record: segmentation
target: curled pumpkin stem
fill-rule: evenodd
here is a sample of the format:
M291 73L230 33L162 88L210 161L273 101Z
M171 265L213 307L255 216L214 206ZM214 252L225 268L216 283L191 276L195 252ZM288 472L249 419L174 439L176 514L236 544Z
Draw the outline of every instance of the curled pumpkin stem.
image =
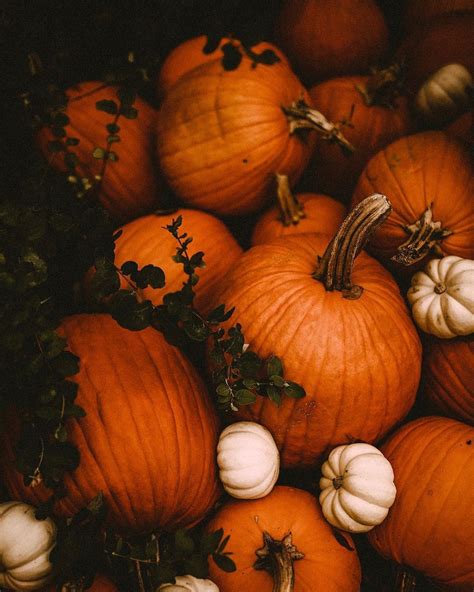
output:
M317 268L313 275L315 279L322 281L328 291L337 290L341 291L344 298L357 299L362 295L363 287L352 284L351 278L354 261L374 231L389 215L391 211L391 205L385 195L376 193L367 197L356 206L346 217L337 233L328 246L323 256L319 258Z
M254 569L267 571L273 576L273 587L272 592L293 592L295 580L293 562L304 558L304 554L298 550L292 542L292 535L290 531L282 540L275 540L268 532L264 532L263 535L264 546L255 552L258 558L254 564Z
M431 251L438 255L442 255L438 242L450 235L454 232L442 228L441 221L434 222L431 206L429 206L423 213L419 220L410 225L404 226L405 233L409 234L409 238L397 248L397 252L391 259L396 262L406 266L411 265L420 261Z
M280 211L281 220L284 226L296 225L301 219L306 217L303 206L298 200L296 196L291 191L288 176L276 173L277 187L277 195Z
M380 106L392 109L396 106L396 99L403 94L405 89L404 82L405 69L401 63L394 63L386 68L380 69L373 68L370 76L364 86L356 85L356 89L360 92L367 106Z
M346 126L351 126L350 120L345 120L335 123L330 122L323 114L315 109L308 106L303 99L294 102L288 107L281 107L288 119L290 128L290 135L301 129L308 129L316 131L323 139L331 143L337 143L346 154L351 154L355 152L355 148L343 134L341 130Z

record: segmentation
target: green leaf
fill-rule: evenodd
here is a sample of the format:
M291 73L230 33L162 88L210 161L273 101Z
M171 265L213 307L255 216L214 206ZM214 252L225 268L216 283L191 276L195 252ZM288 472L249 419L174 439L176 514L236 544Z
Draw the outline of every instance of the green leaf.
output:
M114 123L110 123L106 125L106 129L111 135L116 134L120 131L120 127L118 124Z
M194 313L189 320L183 323L183 328L185 332L191 339L195 341L202 342L206 340L209 335L209 330L205 322L201 317Z
M99 147L97 147L93 150L92 155L95 159L104 159L105 155L105 150Z
M154 581L156 585L167 583L174 583L177 572L176 567L171 563L164 560L160 560L160 563L154 567L154 574L155 576Z
M284 387L286 383L284 379L281 376L277 375L273 375L269 377L269 381L275 386L279 388L280 388Z
M224 571L228 573L234 572L237 568L234 561L227 555L223 554L218 554L214 553L212 556L214 561L219 568Z
M79 371L79 357L68 351L64 351L54 358L50 360L50 364L54 369L57 372L63 377L65 377L77 374Z
M293 382L287 381L287 386L284 387L284 391L285 395L291 398L296 398L294 399L303 398L306 394L304 388L299 385L298 384Z
M124 290L120 290L112 295L109 304L109 309L112 316L122 327L136 331L141 330L149 326L151 322L153 310L153 304L148 300L138 302L135 294Z
M256 62L267 65L272 65L281 61L279 57L276 55L274 51L270 49L267 49L258 54L253 54Z
M64 162L68 169L74 169L78 162L78 158L76 154L72 152L66 152L64 155Z
M195 554L190 558L183 561L183 571L187 574L191 575L197 578L206 578L208 575L208 564L207 557L203 557L199 555Z
M121 140L120 136L115 134L110 134L112 135L107 136L107 141L109 144L114 143L120 142Z
M200 541L200 550L202 554L206 556L211 554L215 552L218 548L224 532L222 527L212 533L205 532L202 537Z
M118 110L118 106L116 102L112 100L105 99L96 102L96 106L97 110L105 112L112 115L117 114Z
M254 403L256 399L256 395L254 393L247 389L239 389L235 394L235 399L237 404L241 405L245 405Z
M219 396L224 397L226 397L232 393L232 389L225 383L220 383L216 388L216 392Z
M242 55L239 50L239 49L229 42L225 44L221 47L223 54L222 63L225 70L229 71L237 69L240 64L242 59Z
M193 540L185 529L180 529L175 532L174 537L174 544L176 549L180 554L184 556L188 556L192 554L194 550L194 542Z
M281 394L278 388L275 387L270 385L266 387L266 393L269 399L273 402L278 406L280 406L281 402Z
M136 108L132 107L123 107L120 112L125 118L130 119L136 119L138 116L138 111Z
M119 160L119 158L118 154L114 151L108 151L107 154L107 159L113 162L115 162Z
M202 51L205 54L210 54L217 50L222 38L222 34L212 33L207 34L207 39Z
M250 350L248 350L240 356L239 365L241 376L244 378L254 379L257 378L260 371L262 365L262 361L256 353Z
M165 274L163 270L159 267L155 266L151 264L147 264L139 272L135 272L137 276L133 278L136 283L138 287L142 289L150 286L155 289L163 288L165 285Z
M280 358L274 355L272 355L267 359L266 364L266 368L267 376L270 377L274 375L279 376L283 376L283 367Z

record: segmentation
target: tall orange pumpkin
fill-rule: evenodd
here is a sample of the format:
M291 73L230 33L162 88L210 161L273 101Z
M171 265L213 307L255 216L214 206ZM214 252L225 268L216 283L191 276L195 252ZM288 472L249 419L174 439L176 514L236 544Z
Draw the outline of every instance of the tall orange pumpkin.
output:
M472 337L466 337L449 340L432 338L426 340L426 344L423 349L424 353L423 371L424 395L429 402L439 411L446 415L474 425L474 341Z
M312 84L317 81L345 74L365 74L371 65L375 65L388 49L388 29L382 12L374 0L286 0L277 19L275 34L276 43L283 49L297 73L301 75L307 84Z
M225 533L231 535L226 550L233 553L232 558L238 568L235 572L225 573L210 562L210 577L219 587L220 592L265 592L291 590L295 592L313 592L318 589L327 592L356 592L360 589L361 573L357 552L342 546L337 540L330 525L324 519L318 501L308 492L290 487L278 486L266 497L256 500L242 500L229 502L220 508L207 527L210 533L222 527ZM286 545L269 543L269 547L284 547L276 550L286 572L276 587L272 586L273 577L264 569L255 569L256 560L261 556L265 541L265 533L274 541L286 540ZM294 588L289 586L291 569L294 569ZM344 535L348 544L353 545L349 535ZM293 555L293 568L289 567L292 561L289 555Z
M474 428L458 421L433 416L420 418L405 425L393 434L381 450L393 467L397 496L385 521L367 534L371 543L379 553L401 565L413 568L426 576L459 592L470 592L474 586L474 530L472 488L474 481Z
M313 234L283 237L268 244L253 247L243 255L226 279L223 290L216 298L235 310L231 322L241 324L247 341L260 356L278 355L282 360L287 379L302 384L307 396L299 400L285 398L279 407L266 398L259 397L253 405L239 408L238 418L258 421L270 430L280 450L283 467L313 466L334 446L358 439L370 442L377 441L397 422L404 417L414 402L421 370L421 348L418 336L396 284L388 272L376 261L365 253L353 258L372 222L388 215L387 202L383 196L372 196L346 220L327 250L329 237Z
M352 203L357 204L370 192L381 192L389 196L393 209L391 215L376 231L370 242L370 251L389 264L394 256L399 264L397 269L409 273L437 254L458 256L468 259L474 258L474 204L472 197L474 190L474 169L470 155L464 145L451 135L443 132L429 131L400 138L379 152L369 161L361 175L354 192Z
M255 65L245 56L236 70L225 71L219 61L203 64L185 75L171 88L162 105L157 120L157 154L164 176L177 195L188 205L223 215L247 214L259 210L270 198L274 175L278 173L287 175L294 184L302 173L311 155L313 139L300 137L295 131L295 121L283 111L303 99L309 104L307 92L291 70L282 62L272 65Z
M70 121L64 128L67 136L80 142L68 149L77 155L76 176L86 178L91 185L97 185L98 181L96 176L101 176L99 194L99 199L103 205L118 222L125 222L139 216L150 212L158 206L158 178L153 158L156 111L141 98L136 98L133 106L137 113L135 118L128 118L123 115L118 116L96 109L96 103L100 101L114 101L118 106L117 87L107 86L100 82L83 82L67 90L68 103L64 112ZM60 171L67 172L64 151L50 152L50 142L62 139L54 136L52 129L44 126L38 133L37 139L40 150L53 167ZM105 160L100 157L109 148L115 156ZM119 138L109 144L107 138ZM111 125L119 126L107 129Z
M168 345L161 334L150 328L135 332L121 328L109 315L76 315L63 319L59 333L67 339L69 350L80 357L80 372L72 378L79 384L77 403L88 413L85 417L68 421L69 440L77 446L81 457L79 467L64 478L67 495L56 504L58 514L69 516L77 512L102 490L107 507L107 524L117 531L127 533L172 529L191 525L199 521L212 506L219 493L215 455L217 439L217 417L203 383L191 364L178 349ZM1 451L4 481L13 498L37 503L48 498L51 493L41 485L33 488L24 486L22 476L13 468L15 434L3 434Z

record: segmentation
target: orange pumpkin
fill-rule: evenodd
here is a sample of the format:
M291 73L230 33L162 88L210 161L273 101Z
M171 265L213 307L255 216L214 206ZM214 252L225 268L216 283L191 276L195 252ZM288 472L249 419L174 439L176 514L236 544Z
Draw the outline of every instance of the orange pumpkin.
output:
M116 116L97 109L95 104L99 101L115 101L118 106L119 102L116 94L117 88L93 81L79 84L65 91L69 99L65 112L70 121L64 128L68 137L78 139L79 143L68 149L77 155L76 175L79 181L82 177L93 187L99 186L99 200L117 222L124 222L149 212L158 207L158 181L153 158L156 111L143 100L137 97L133 105L137 112L137 117L133 119L120 115L115 123L120 127L117 132L107 131L106 126L114 123ZM50 152L50 142L59 139L54 136L51 128L43 126L38 133L37 139L40 150L51 165L58 170L64 172L68 171L65 161L65 152ZM109 147L116 157L105 160L100 158L97 149L105 150ZM119 137L120 141L107 144L107 137ZM96 176L103 177L99 181Z
M203 52L207 42L207 36L202 35L187 40L176 47L170 52L164 61L159 72L156 84L156 89L157 95L161 100L173 85L185 74L201 64L214 61L221 61L223 57L222 46L230 42L229 38L223 37L215 51L208 53ZM259 54L266 50L272 50L282 61L287 62L286 58L279 49L270 43L262 42L251 48L253 52ZM237 40L233 40L232 43L239 47L240 43Z
M376 154L368 163L361 175L354 192L352 203L357 204L369 193L376 191L389 195L393 209L389 218L376 231L369 244L371 252L388 264L394 256L398 271L411 273L439 252L443 255L456 255L466 259L474 259L474 204L472 198L474 190L474 171L470 155L463 145L452 136L441 131L428 131L401 138Z
M286 0L277 19L275 37L277 45L281 47L297 72L308 85L317 81L345 74L362 74L368 71L370 66L376 64L388 49L388 29L382 12L374 0Z
M386 200L381 196L373 196L346 219L322 260L318 262L328 245L328 238L322 235L310 234L283 237L268 244L255 246L243 255L229 274L217 299L229 308L235 306L232 322L241 324L248 344L263 358L273 354L281 357L287 379L302 384L307 396L298 400L285 398L279 407L267 398L259 397L253 405L240 408L237 417L262 423L271 432L280 451L283 467L314 466L332 447L358 439L371 443L378 440L397 422L404 417L413 404L421 372L421 348L418 336L396 283L385 269L366 253L361 253L353 263L354 241L361 239L361 232L368 232L365 216L380 221L388 212ZM338 260L337 275L333 275L333 265ZM331 264L326 270L325 263L330 253Z
M207 213L189 209L180 209L170 214L152 214L136 219L120 228L122 233L115 243L115 264L119 267L127 261L135 261L139 268L151 264L162 268L165 273L166 283L165 289L155 289L151 287L137 290L139 295L152 301L155 306L161 304L165 293L179 291L188 277L183 271L183 267L172 260L178 245L176 240L164 227L170 224L175 217L183 216L182 231L193 237L190 254L203 250L206 267L198 271L199 281L195 288L196 295L194 304L199 311L210 312L210 297L218 288L223 278L241 255L242 250L224 223ZM120 289L131 289L129 283L122 276ZM86 278L86 290L95 271L91 270Z
M424 348L424 361L423 365L424 393L427 400L432 403L435 409L443 414L474 425L474 341L472 337L467 337L450 340L433 338L427 339Z
M405 0L402 16L405 30L410 30L436 17L442 16L457 12L472 12L474 8L473 0Z
M163 336L152 328L134 332L121 328L109 315L74 315L63 320L59 333L66 338L71 351L80 357L80 372L72 378L79 386L77 402L88 414L83 418L70 420L67 425L70 440L79 450L81 457L79 468L65 477L66 496L56 504L57 514L69 516L76 513L102 490L107 506L107 524L119 532L128 533L172 529L179 526L188 526L200 521L219 495L215 454L217 439L217 417L203 383L192 365L178 349L167 344ZM4 481L14 499L21 499L36 503L47 499L51 493L42 485L33 488L24 486L22 477L13 467L15 436L11 433L3 435L1 450Z
M465 113L459 117L453 122L446 127L445 130L460 139L473 144L474 142L474 113L473 111Z
M187 204L222 215L246 214L259 210L269 200L274 176L277 172L289 176L291 183L296 183L310 158L313 141L299 137L296 131L299 125L283 110L304 99L308 104L309 98L303 86L289 68L281 62L270 66L260 64L255 68L249 58L243 58L237 70L225 71L219 60L201 65L184 76L171 88L162 105L157 120L157 153L164 176L177 195Z
M252 245L263 244L281 236L311 232L333 234L337 231L345 216L346 209L341 203L326 195L313 193L306 193L293 195L290 189L287 176L277 174L277 192L278 204L267 210L259 219L253 231L251 241Z
M221 528L231 537L225 550L233 553L232 558L237 568L236 572L226 573L210 562L210 578L218 585L220 592L265 592L291 590L295 592L312 592L319 589L328 592L356 592L360 589L361 573L357 552L344 547L337 541L331 527L324 519L318 501L308 492L291 487L276 486L270 494L261 499L232 501L222 506L207 527L209 533ZM254 568L257 558L261 564L266 561L261 558L265 540L265 532L274 541L285 541L286 545L269 543L270 548L275 546L284 548L273 551L287 571L275 588L272 584L273 578L265 569ZM294 587L289 587L292 570L294 570ZM354 547L349 535L344 534L347 544ZM294 556L292 569L290 555Z
M397 496L385 521L367 534L371 543L379 553L401 565L411 567L437 582L451 587L458 592L471 591L474 585L474 521L472 517L472 485L474 481L474 428L455 420L433 416L420 418L405 425L395 433L381 449L393 467Z
M309 91L313 107L320 111L332 122L342 122L350 120L350 125L343 127L344 135L355 148L354 153L349 155L343 153L335 143L318 141L311 161L305 173L305 177L310 179L311 186L322 192L336 197L348 204L360 174L370 157L396 139L413 131L407 100L404 96L390 97L390 83L383 89L381 73L370 77L355 76L337 78L323 82L313 87ZM390 76L390 71L386 69L386 76ZM397 78L395 72L391 78Z

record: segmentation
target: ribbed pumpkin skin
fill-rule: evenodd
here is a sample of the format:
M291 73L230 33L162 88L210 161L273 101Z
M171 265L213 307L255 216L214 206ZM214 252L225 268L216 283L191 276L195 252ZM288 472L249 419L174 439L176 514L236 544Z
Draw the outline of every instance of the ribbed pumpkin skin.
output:
M454 233L439 242L443 255L455 255L469 259L474 258L474 204L472 197L474 190L474 170L468 152L456 138L444 132L428 131L401 138L380 151L369 161L360 177L353 196L352 205L357 204L369 194L379 192L389 196L393 209L389 217L377 230L370 241L369 250L386 261L396 254L397 248L409 237L402 227L418 220L426 209L431 205L434 221L441 221L443 228L450 230ZM411 272L413 265L404 270Z
M381 449L394 468L397 497L384 522L369 533L369 540L378 552L400 564L411 567L440 583L451 586L458 592L470 592L474 584L474 522L472 518L472 485L474 481L474 428L455 420L433 416L422 418L407 424L397 431Z
M130 119L120 116L118 120L120 141L110 145L112 150L119 156L116 162L108 161L99 197L102 204L118 222L124 222L149 212L158 207L158 181L153 156L155 143L154 134L156 111L143 100L137 97L133 105L138 111L137 119ZM69 89L66 93L70 99L65 112L71 121L65 128L67 135L80 139L79 144L70 148L78 157L80 161L76 168L78 175L92 180L102 171L103 160L94 158L92 154L96 147L106 149L108 133L105 126L113 122L115 116L96 109L96 102L103 100L113 100L119 105L115 87L102 88L104 83L94 81L82 83ZM37 137L39 148L53 167L62 172L67 170L64 164L64 152L51 154L47 143L55 139L50 129L46 127L40 130Z
M423 371L424 387L424 395L442 414L474 425L474 342L472 337L451 339L427 339L423 349L424 355Z
M392 109L375 105L367 106L356 85L364 87L369 77L338 77L321 83L309 89L313 107L323 113L327 119L334 123L348 119L354 107L350 125L342 128L343 135L355 146L355 152L350 155L344 154L338 144L322 141L317 144L311 161L304 175L312 180L312 187L322 192L336 197L348 204L361 172L370 158L380 150L395 140L413 131L406 97L399 97L396 102L396 106Z
M188 205L223 215L247 214L258 210L270 199L275 173L289 175L291 185L296 183L309 160L314 142L314 135L302 140L296 134L290 135L289 122L281 108L303 98L309 105L309 98L304 88L289 68L280 62L271 66L262 65L252 68L252 62L245 57L236 70L224 71L219 61L204 64L185 75L171 88L162 105L157 120L157 154L164 176L177 195Z
M162 304L164 294L180 290L187 277L184 273L182 265L175 262L170 258L176 253L178 245L176 240L164 227L181 215L183 219L182 231L194 238L190 248L190 255L203 250L206 267L197 270L200 279L195 288L195 305L198 310L209 313L211 295L220 287L220 283L242 253L241 248L223 222L204 212L188 209L180 209L171 214L163 215L151 214L132 221L121 228L122 234L115 242L115 265L120 266L127 261L135 261L140 268L150 264L161 267L165 273L166 284L163 289L146 288L138 291L144 298L152 301L154 305ZM123 277L120 284L123 290L131 287ZM93 275L89 272L88 279Z
M273 353L282 359L286 378L303 385L307 397L297 400L285 398L279 408L267 398L259 398L253 405L240 407L238 418L256 421L270 430L280 450L282 465L286 467L314 466L330 448L358 439L371 443L379 439L408 412L414 401L421 370L421 347L417 334L395 282L381 265L363 252L356 260L353 275L354 284L365 287L359 300L344 299L339 292L326 292L322 283L312 278L318 255L322 256L329 239L321 235L305 234L277 239L270 244L253 247L243 255L226 280L223 292L217 298L228 307L236 306L232 321L241 323L246 340L259 355L265 357Z
M363 74L382 57L388 48L388 31L382 11L373 0L286 0L277 20L275 35L276 42L286 54L297 73L301 75L308 85L320 80L346 74Z
M168 55L164 61L157 78L156 85L157 94L159 98L163 98L169 90L183 75L196 67L208 62L219 61L223 59L222 45L228 43L229 39L224 37L219 44L218 48L210 53L204 53L203 50L207 42L207 36L203 35L185 41L173 49ZM279 49L270 43L263 42L252 47L252 51L258 54L266 50L270 49L283 61L287 62L286 58Z
M263 546L263 532L267 531L274 539L281 539L291 531L293 544L306 556L294 562L295 578L294 592L313 592L318 589L327 592L357 592L360 588L361 574L359 561L356 551L350 551L337 542L331 527L324 519L318 501L308 492L291 487L277 486L267 497L257 500L242 500L230 502L221 507L206 529L211 532L221 528L231 537L225 550L233 552L232 558L236 564L238 570L230 574L223 572L211 560L210 565L210 577L219 587L220 592L272 592L272 578L266 571L254 570L253 565L257 557L254 552ZM351 544L351 537L345 533L346 540Z
M171 529L196 523L211 508L219 493L215 455L217 436L217 418L203 383L190 363L177 349L167 344L161 334L151 328L136 332L123 329L108 315L74 315L63 320L59 332L66 337L70 350L81 358L80 371L73 379L80 385L77 401L86 411L86 417L68 422L69 439L77 446L81 456L80 466L64 480L68 495L55 506L60 514L69 516L77 512L102 490L108 507L107 522L115 530L126 533ZM12 435L4 438L3 447L4 480L13 498L36 503L49 497L50 492L43 487L25 488L20 474L13 469Z
M338 201L326 195L313 193L304 193L295 195L304 208L305 216L296 224L285 225L281 222L279 207L275 206L266 211L259 219L253 231L251 241L252 245L268 243L278 237L311 232L327 234L331 236L336 233L346 214L346 208Z

